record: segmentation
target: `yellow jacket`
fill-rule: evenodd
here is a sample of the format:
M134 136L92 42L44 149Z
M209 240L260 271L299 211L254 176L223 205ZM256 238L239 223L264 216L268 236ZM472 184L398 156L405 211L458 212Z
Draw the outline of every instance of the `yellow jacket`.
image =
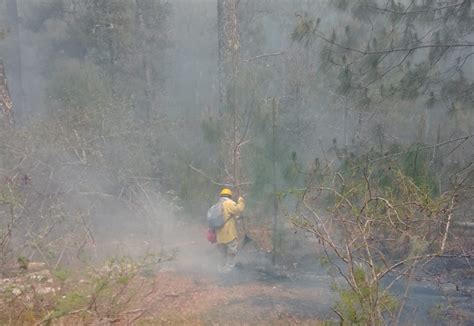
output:
M223 204L223 210L224 220L227 221L220 229L216 230L217 243L221 244L225 244L230 242L238 237L237 225L235 217L242 213L245 207L245 200L240 196L236 204L233 200L229 199L224 200Z

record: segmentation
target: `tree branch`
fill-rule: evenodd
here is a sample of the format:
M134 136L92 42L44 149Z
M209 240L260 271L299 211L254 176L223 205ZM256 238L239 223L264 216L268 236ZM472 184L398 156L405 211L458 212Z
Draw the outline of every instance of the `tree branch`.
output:
M408 258L400 261L387 268L387 269L377 274L378 279L380 280L386 275L396 268L410 261L417 260L421 260L428 259L436 257L441 258L461 258L465 257L469 258L471 257L468 253L468 255L463 254L455 255L430 254L429 254L425 254L427 255L420 255Z
M469 135L452 139L439 143L411 150L400 152L389 155L383 156L376 159L371 160L366 163L353 167L347 170L352 170L367 166L380 161L396 157L418 151L430 149L439 147L444 145L462 140L462 141L466 141L467 139L472 138L474 134L470 134L472 135Z
M263 58L277 56L284 54L283 50L282 52L271 53L267 54L263 54L244 60L247 62L253 61L256 60Z
M394 65L385 71L379 76L368 83L365 87L368 87L377 81L382 79L383 78L392 71L403 64L408 57L412 54L412 51L408 51L405 56L404 56L400 62Z
M349 51L355 52L363 55L386 54L388 53L403 52L409 51L410 52L421 49L436 48L448 48L469 47L474 47L474 43L465 43L443 44L429 44L421 45L410 47L406 47L385 49L376 51L367 51L345 46L332 40L328 38L322 34L314 32L314 35L319 38L325 41L342 49Z
M236 184L220 183L215 181L201 170L199 169L198 169L191 164L190 164L187 166L204 177L210 182L215 185L221 186L224 187L236 187L246 185L250 185L253 183L249 182L245 182Z
M381 8L377 6L369 4L361 4L361 6L368 7L379 11L388 12L394 14L402 15L413 14L418 14L422 13L439 11L441 10L455 8L460 6L464 4L464 0L463 2L444 6L443 7L422 9L410 11L399 11L387 8Z
M445 230L442 241L441 248L441 254L444 253L447 240L453 215L454 213L454 208L456 195L454 193L451 198L451 200L449 210L448 217L446 225Z

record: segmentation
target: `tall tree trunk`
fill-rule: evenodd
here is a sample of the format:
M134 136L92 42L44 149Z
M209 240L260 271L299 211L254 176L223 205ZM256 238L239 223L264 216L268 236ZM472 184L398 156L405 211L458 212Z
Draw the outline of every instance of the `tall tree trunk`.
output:
M8 28L10 32L8 38L8 54L6 58L8 70L9 71L11 92L12 100L15 106L15 112L17 119L23 112L23 99L22 78L21 55L20 33L19 26L18 11L17 0L6 0L6 16Z
M240 147L242 140L240 137L240 117L238 107L236 92L239 69L240 51L240 40L237 13L237 8L238 0L217 0L218 28L218 74L219 96L219 115L223 124L225 125L225 130L230 130L224 137L222 154L224 157L220 160L224 167L224 171L227 171L227 178L236 185L239 183L240 165Z
M222 115L226 106L230 104L229 102L228 93L232 85L232 81L236 75L238 70L238 65L240 50L240 40L237 15L237 0L217 0L218 38L218 74L219 96L219 113Z
M135 0L136 10L136 19L138 26L139 35L140 41L140 53L143 77L145 83L144 92L144 98L146 117L148 119L151 117L152 105L154 98L153 90L151 82L151 78L150 63L147 46L146 27L145 28L144 15L143 2L140 0Z

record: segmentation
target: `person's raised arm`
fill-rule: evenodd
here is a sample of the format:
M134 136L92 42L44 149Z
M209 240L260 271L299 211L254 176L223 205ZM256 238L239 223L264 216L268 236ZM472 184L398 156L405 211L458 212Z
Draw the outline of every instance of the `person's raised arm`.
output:
M245 201L243 197L239 197L237 203L232 202L228 207L230 213L236 216L242 213L245 207Z

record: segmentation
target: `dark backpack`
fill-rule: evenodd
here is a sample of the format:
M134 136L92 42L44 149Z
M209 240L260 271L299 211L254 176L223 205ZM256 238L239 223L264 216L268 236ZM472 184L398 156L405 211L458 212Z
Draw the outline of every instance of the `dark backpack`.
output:
M224 216L223 207L223 203L226 199L220 199L219 202L215 204L208 210L207 215L207 219L208 225L210 229L215 230L221 228L228 221L225 221Z

